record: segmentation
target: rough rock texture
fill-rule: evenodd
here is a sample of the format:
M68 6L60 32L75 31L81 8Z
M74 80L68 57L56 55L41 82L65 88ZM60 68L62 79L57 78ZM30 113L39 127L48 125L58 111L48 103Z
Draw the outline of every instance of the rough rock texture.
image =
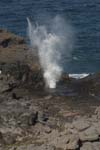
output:
M23 61L25 60L25 56L26 52L25 52L27 49L27 45L26 47L25 40L21 37L17 36L5 30L2 30L1 28L0 33L0 62L4 63L6 62L13 63L17 61Z
M27 45L24 38L21 37L7 31L2 29L0 29L0 65L1 71L3 68L3 71L7 72L12 71L14 72L15 70L19 71L21 70L19 69L24 69L24 65L25 67L28 66L31 70L35 70L39 71L40 69L39 62L38 64L38 59L37 57L33 55L33 50L27 46ZM23 68L22 67L23 65Z
M4 30L0 30L0 150L93 150L100 150L100 86L100 74L95 74L80 80L76 80L68 77L68 75L63 75L55 90L46 89L44 83L41 69L38 62L37 58L33 56L30 50L25 43L24 39L15 35Z

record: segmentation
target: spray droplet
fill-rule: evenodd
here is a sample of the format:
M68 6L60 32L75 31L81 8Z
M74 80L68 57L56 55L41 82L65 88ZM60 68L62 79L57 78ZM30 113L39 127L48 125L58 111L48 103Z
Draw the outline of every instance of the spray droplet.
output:
M27 18L28 24L28 33L31 45L33 48L34 53L36 53L34 49L36 46L38 51L39 52L37 52L41 66L41 67L43 70L43 76L45 80L46 84L47 87L52 88L56 88L56 85L60 78L63 70L63 65L62 67L61 62L62 56L66 55L69 57L71 53L72 49L72 34L70 26L66 24L65 20L58 16L57 16L50 22L49 27L49 31L48 28L44 25L39 25L35 26L34 23L33 25L29 18Z

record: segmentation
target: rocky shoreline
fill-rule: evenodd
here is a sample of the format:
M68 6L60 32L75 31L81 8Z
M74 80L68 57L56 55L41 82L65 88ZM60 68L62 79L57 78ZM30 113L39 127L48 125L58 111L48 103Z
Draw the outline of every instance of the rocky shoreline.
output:
M87 77L83 79L77 80L69 77L65 74L63 74L61 79L58 84L58 88L54 91L45 89L42 72L36 57L32 55L31 48L28 47L23 38L15 35L5 30L0 29L0 34L0 150L100 150L100 73L95 74Z

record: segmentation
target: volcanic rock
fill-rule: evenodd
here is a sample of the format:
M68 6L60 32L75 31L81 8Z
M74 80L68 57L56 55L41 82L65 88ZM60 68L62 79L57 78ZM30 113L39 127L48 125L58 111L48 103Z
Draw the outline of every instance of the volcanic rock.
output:
M82 150L100 150L100 142L96 142L90 143L92 142L87 142L83 144L83 146L79 149Z
M48 115L44 112L40 112L38 115L38 121L42 123L43 123L47 122L49 118L48 119Z
M29 125L35 125L37 123L38 119L38 112L34 113L32 113L29 118Z
M100 142L95 142L94 141L93 146L95 150L99 150L100 148Z
M52 132L51 128L48 126L46 127L45 128L45 133L49 133L48 134Z
M23 38L15 35L5 30L0 30L0 150L64 150L74 150L78 149L85 150L100 149L100 107L98 107L100 104L100 73L92 74L87 77L83 79L78 80L70 78L67 74L63 74L55 90L46 90L45 85L43 78L43 73L41 68L37 57L33 56L32 49L28 47Z
M20 79L22 83L29 82L27 83L32 84L34 83L35 88L37 88L41 86L43 87L44 86L43 79L42 74L41 76L41 71L38 59L32 54L32 50L28 47L24 39L24 38L21 37L11 33L5 30L2 30L1 28L0 37L0 70L2 70L2 74L3 73L7 74L12 75L18 80Z
M94 148L92 144L93 143L87 142L85 143L84 143L82 147L81 146L80 150L94 150Z
M16 141L16 135L14 135L11 133L7 133L3 135L3 139L6 145L7 143L7 145L14 144Z
M25 52L27 45L26 47L25 41L22 37L16 36L16 35L9 32L5 30L2 30L0 33L0 64L1 62L4 63L13 63L17 61L21 61L21 62L25 60L25 54L26 56Z
M73 122L73 126L79 131L82 131L90 127L90 122L85 119L81 118L83 119L79 119Z
M66 149L70 150L74 150L79 148L79 137L80 136L76 135L72 134L74 135L69 135L69 140L67 145L66 143Z
M93 123L93 125L96 129L99 135L100 135L100 121L96 122L98 123Z
M96 111L95 109L95 113L97 116L99 120L100 118L100 107L97 107Z
M93 141L98 140L99 136L98 132L97 131L94 127L91 127L89 128L84 131L79 133L79 138L80 136L81 141Z

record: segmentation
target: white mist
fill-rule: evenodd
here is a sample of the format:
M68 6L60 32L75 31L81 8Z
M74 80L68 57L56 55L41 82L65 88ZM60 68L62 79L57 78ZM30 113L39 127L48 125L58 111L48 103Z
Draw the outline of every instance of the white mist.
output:
M27 18L28 24L28 34L30 41L31 45L33 48L34 55L38 55L41 66L43 70L43 76L45 80L46 86L47 87L52 88L56 88L56 85L60 78L63 70L63 65L62 67L61 62L65 54L67 59L69 59L71 55L73 44L73 36L72 27L62 18L58 16L57 15L54 19L50 20L49 28L45 25L35 25L31 22L29 18Z

